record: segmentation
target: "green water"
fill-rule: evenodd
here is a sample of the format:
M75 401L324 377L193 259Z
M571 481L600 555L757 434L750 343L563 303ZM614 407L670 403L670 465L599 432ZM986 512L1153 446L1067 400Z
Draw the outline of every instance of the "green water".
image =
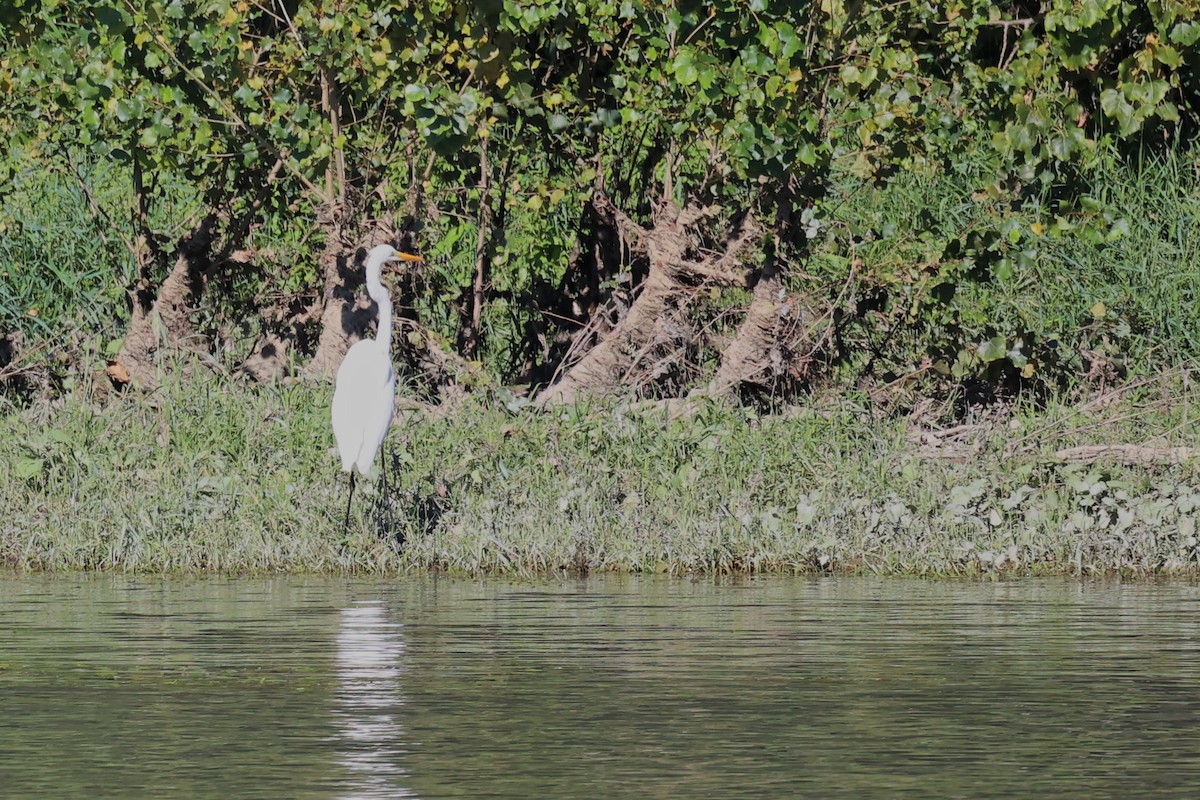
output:
M527 584L430 580L150 580L0 577L0 798L551 798L1194 797L1200 786L1200 590L1195 586L1053 582L978 584L836 579L717 582L616 579Z

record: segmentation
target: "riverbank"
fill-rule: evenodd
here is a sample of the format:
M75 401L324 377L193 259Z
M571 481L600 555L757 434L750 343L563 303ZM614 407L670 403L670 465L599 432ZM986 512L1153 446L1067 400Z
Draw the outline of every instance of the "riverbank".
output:
M685 421L619 404L542 414L522 407L519 398L470 399L450 414L403 411L387 442L395 479L386 504L372 487L356 495L350 530L341 529L348 485L339 470L327 421L329 386L251 388L203 374L150 393L99 401L77 392L47 405L7 410L0 452L0 490L9 511L0 529L0 563L19 570L117 570L139 572L398 572L432 570L464 574L520 574L568 571L854 573L937 575L1007 574L1194 573L1200 570L1200 459L1169 463L1180 451L1100 452L1072 448L1119 443L1195 447L1197 392L1182 376L1168 376L1076 402L994 408L950 429L917 418L877 419L853 400L827 398L769 415L712 404Z

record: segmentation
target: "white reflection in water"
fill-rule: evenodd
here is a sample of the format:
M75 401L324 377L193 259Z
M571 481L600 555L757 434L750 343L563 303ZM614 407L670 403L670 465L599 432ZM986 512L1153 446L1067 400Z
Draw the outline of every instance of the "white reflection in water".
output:
M404 732L400 716L403 700L401 693L401 663L404 647L400 624L389 621L384 607L377 603L361 603L342 610L337 643L337 668L338 686L335 692L334 718L339 731L339 763L348 773L350 786L340 796L345 799L415 797L415 793L399 784L406 774L402 765Z

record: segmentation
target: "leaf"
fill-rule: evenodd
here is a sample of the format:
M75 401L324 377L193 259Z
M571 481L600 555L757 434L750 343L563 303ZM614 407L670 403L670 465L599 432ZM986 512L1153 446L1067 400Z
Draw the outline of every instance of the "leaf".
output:
M140 105L133 100L129 99L120 99L116 105L116 113L117 119L121 122L127 122L136 117L140 114Z
M978 355L981 360L988 363L1004 358L1007 352L1007 345L1004 336L996 336L987 341L980 344L978 350Z
M1172 43L1185 47L1188 47L1194 44L1200 37L1200 23L1188 21L1176 24L1171 30L1169 34L1169 38Z
M677 81L683 86L688 86L696 82L699 78L699 71L693 61L693 55L691 50L685 49L679 52L671 66L672 71Z
M1159 104L1155 111L1156 115L1161 119L1171 122L1180 122L1180 117L1178 107L1174 104L1170 102L1164 102Z
M41 475L44 469L44 459L30 458L26 457L17 460L14 466L14 471L17 477L26 480L30 480Z
M797 35L794 27L790 24L786 22L778 22L775 29L781 48L779 54L781 58L786 61L790 60L793 55L800 50L803 45L802 39Z
M1177 49L1169 45L1164 44L1159 46L1155 52L1155 56L1158 61L1163 64L1174 69L1182 66L1184 62L1183 58Z

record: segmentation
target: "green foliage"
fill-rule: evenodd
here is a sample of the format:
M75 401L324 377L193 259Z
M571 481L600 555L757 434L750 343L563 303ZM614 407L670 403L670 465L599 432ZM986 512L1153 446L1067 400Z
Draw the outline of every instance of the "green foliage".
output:
M1181 335L1189 346L1195 330L1140 302L1139 281L1163 285L1162 302L1189 299L1186 274L1172 281L1150 260L1112 277L1123 288L1094 316L1100 281L1046 273L1056 259L1085 258L1072 249L1162 253L1148 244L1152 231L1095 188L1112 159L1194 131L1197 85L1189 78L1200 65L1200 4L1192 2L1007 2L783 4L752 0L627 2L458 0L278 4L240 0L51 3L7 0L0 7L0 90L13 101L0 110L0 134L47 172L68 173L76 163L112 162L127 185L141 184L157 234L168 241L183 217L180 188L236 218L248 216L261 237L283 244L266 267L226 282L237 299L317 290L313 258L288 253L305 246L304 221L345 190L366 201L362 214L402 213L415 192L430 209L408 222L431 263L414 306L428 328L453 341L471 296L478 225L491 219L485 259L484 360L510 378L561 325L532 299L561 284L585 223L580 210L599 185L636 217L665 193L720 204L727 216L750 207L772 220L781 206L816 204L804 226L837 217L843 222L783 253L790 260L814 253L826 282L803 288L836 297L857 258L892 243L906 258L871 258L855 276L887 297L888 323L901 322L913 368L922 357L952 378L1051 375L1089 369L1067 343L1086 330L1088 351L1150 352L1156 335ZM852 180L888 184L906 206L876 227L840 211L845 196L875 191L849 188ZM6 326L37 301L34 283L4 282ZM77 288L96 277L90 266L61 280L63 304L81 304ZM1063 305L1050 311L1029 310L1021 299L1032 290ZM0 186L18 170L12 158L0 161ZM127 286L105 287L109 304ZM111 273L132 280L125 263ZM971 195L943 191L969 184Z
M956 381L975 379L1056 387L1085 377L1104 384L1128 372L1144 375L1188 361L1200 346L1200 322L1191 311L1200 281L1194 244L1197 179L1194 153L1172 151L1127 167L1113 150L1105 148L1079 176L1080 197L1076 206L1055 199L1052 192L1026 197L996 183L996 163L990 158L959 162L954 172L930 169L908 171L879 188L835 175L824 217L826 224L814 244L808 270L816 274L796 286L809 290L851 291L856 300L860 318L846 330L850 366L857 375L868 361L888 380L931 372Z
M360 481L350 532L341 535L347 481L339 471L327 415L329 388L302 385L247 389L199 370L188 380L172 379L153 397L130 394L101 404L76 391L49 408L0 409L7 435L0 443L0 493L10 501L11 515L0 531L0 563L28 569L112 569L139 572L395 571L430 568L460 573L527 573L578 569L651 572L812 571L967 574L1136 570L1194 573L1199 568L1200 468L1196 463L1161 467L1055 466L1052 453L1061 446L1138 440L1147 427L1177 433L1165 443L1184 442L1194 423L1194 386L1163 380L1086 411L1053 402L1035 411L1019 406L1002 425L978 428L977 456L960 465L913 454L904 420L870 419L867 409L829 396L794 414L763 416L714 403L686 421L621 405L578 407L560 413L532 414L474 397L452 414L401 413L387 443L394 462L390 533L408 537L402 551L376 530L370 509L379 495L368 481Z
M0 193L0 332L22 331L36 340L50 340L57 345L67 344L70 336L110 330L125 309L121 289L127 280L128 258L117 238L99 237L88 213L88 202L78 184L55 174L47 174L36 165L21 160L18 153L10 153L9 164L14 168L9 192ZM88 178L101 191L117 190L102 169Z

